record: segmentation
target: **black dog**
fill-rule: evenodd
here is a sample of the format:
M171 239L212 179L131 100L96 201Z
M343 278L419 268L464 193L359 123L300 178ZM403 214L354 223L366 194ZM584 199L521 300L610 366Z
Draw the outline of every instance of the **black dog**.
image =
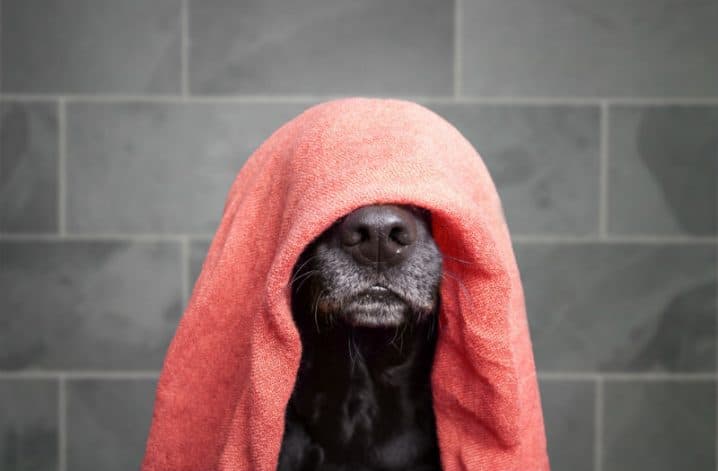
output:
M303 351L296 383L286 411L286 425L277 471L438 471L440 466L430 383L430 375L437 332L438 288L441 277L442 257L431 235L430 213L414 206L374 205L360 208L339 220L306 248L295 267L292 279L292 311L302 341Z

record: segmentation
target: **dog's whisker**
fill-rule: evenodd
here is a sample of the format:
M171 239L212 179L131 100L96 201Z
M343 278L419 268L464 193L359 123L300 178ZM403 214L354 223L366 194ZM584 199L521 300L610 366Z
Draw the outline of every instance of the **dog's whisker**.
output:
M473 262L462 259L443 253L442 252L442 257L445 258L447 258L458 262L461 263L469 265L473 265L475 263Z
M400 337L401 342L400 345L400 353L403 353L404 335L408 326L410 325L409 323L404 323L404 327L402 330ZM411 325L413 326L413 324L411 324Z
M361 354L355 342L354 331L352 328L350 334L348 337L348 345L351 371L353 372L355 370L357 361L357 356Z
M299 267L295 268L294 273L295 271L295 276L301 275L301 271L303 267L313 260L319 257L319 255L318 254L310 257L302 263ZM293 284L293 280L290 280L289 285Z
M474 303L470 293L463 282L459 277L448 270L444 269L442 272L442 277L446 276L450 279L456 282L464 294L468 299L471 306L473 307Z
M352 354L351 337L352 336L348 336L347 339L347 343L348 353L350 361L350 367L353 372L354 364L353 358Z
M403 353L403 341L404 335L406 331L410 324L408 323L404 323L396 326L395 334L390 343L400 354ZM398 337L399 345L397 346L395 342ZM401 331L398 330L401 328Z
M327 290L325 289L320 292L316 297L314 304L314 310L313 308L314 314L314 321L317 332L317 333L321 333L320 331L318 319L318 307L323 295Z
M406 331L408 324L409 323L404 323L399 338L399 350L398 350L400 354L403 353L404 334Z
M427 340L431 339L434 334L435 329L438 324L438 318L439 314L437 311L436 316L430 320L429 328L427 330Z
M295 283L300 279L301 279L312 274L319 273L319 270L313 269L314 270L304 271L305 272L300 271L296 271L294 275L287 284L286 286L291 286ZM314 258L316 257L311 257Z
M296 289L299 290L307 280L311 278L311 276L319 273L320 272L316 270L312 270L314 271L307 272L307 274L302 277L300 282Z
M290 281L286 286L292 286L298 281L304 278L313 274L318 273L318 271L316 270L309 270L311 271L301 273L297 273Z
M389 343L392 345L394 345L394 343L399 333L399 325L395 326L395 331L393 336Z

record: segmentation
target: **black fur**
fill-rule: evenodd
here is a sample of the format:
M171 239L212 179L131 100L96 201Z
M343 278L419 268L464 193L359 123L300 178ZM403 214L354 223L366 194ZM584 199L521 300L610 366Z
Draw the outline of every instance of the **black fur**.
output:
M440 468L430 383L430 376L437 333L438 287L441 276L441 255L431 236L429 214L417 208L409 207L417 223L417 239L410 255L399 264L390 267L368 266L357 263L342 249L337 232L341 219L307 247L295 267L291 284L293 315L302 340L303 352L295 386L286 411L286 426L277 471L436 471ZM381 284L391 291L386 297L367 299L360 294L374 284ZM366 309L359 318L351 309ZM373 321L365 322L370 314Z

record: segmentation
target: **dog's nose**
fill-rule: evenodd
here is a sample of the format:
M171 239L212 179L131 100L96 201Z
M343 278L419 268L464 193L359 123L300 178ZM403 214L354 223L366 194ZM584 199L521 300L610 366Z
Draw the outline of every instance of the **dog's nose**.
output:
M371 264L394 265L406 259L417 238L417 224L414 215L409 211L398 206L390 205L372 205L357 209L344 218L339 228L339 235L342 247L354 257L357 262L367 265Z

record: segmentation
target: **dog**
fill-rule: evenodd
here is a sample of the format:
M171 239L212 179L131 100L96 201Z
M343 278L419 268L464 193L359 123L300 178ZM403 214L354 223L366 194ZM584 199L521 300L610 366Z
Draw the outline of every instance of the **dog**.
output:
M430 377L438 331L439 287L442 274L442 255L432 236L430 211L411 205L378 204L361 207L342 217L305 248L295 265L290 283L292 314L302 342L302 354L295 384L285 414L285 428L277 471L437 471L441 469L432 400Z

